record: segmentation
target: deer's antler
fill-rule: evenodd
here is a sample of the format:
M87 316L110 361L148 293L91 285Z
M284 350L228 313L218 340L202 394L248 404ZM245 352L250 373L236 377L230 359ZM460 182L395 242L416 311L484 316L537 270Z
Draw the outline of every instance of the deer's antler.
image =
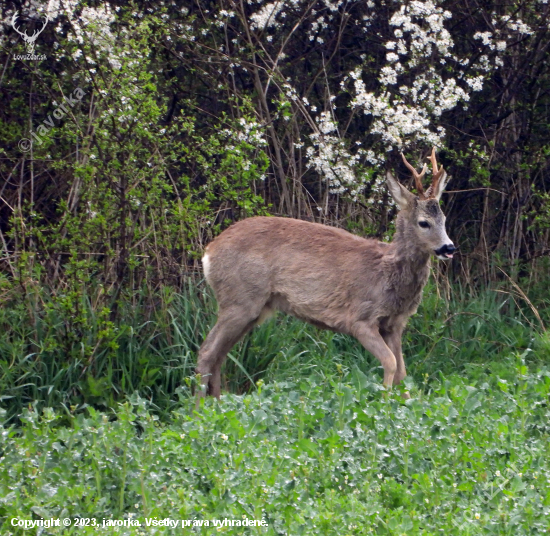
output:
M439 185L440 180L444 172L443 167L438 168L435 151L435 147L433 147L431 155L428 159L430 160L433 168L433 177L431 186L428 189L426 193L427 198L434 198Z
M427 166L425 163L422 170L419 174L415 169L406 159L403 153L401 153L402 158L404 163L411 172L414 178L416 187L419 197L423 200L428 199L424 192L422 184L422 180L427 170Z

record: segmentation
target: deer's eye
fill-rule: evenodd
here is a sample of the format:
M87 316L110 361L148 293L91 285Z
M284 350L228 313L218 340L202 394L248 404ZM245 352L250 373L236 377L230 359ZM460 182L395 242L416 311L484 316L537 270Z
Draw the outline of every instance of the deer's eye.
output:
M418 223L421 228L428 229L430 226L430 224L426 221L419 221Z

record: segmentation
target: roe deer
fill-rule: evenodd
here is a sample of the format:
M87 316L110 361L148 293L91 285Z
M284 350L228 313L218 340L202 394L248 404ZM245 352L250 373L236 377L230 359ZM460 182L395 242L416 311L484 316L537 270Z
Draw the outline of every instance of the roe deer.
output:
M446 183L447 176L442 167L438 169L434 147L430 158L433 168L433 182L424 193L421 180L426 172L427 166L419 173L402 157L414 177L418 196L411 193L388 172L387 177L388 188L399 209L393 242L389 243L358 237L341 229L294 219L277 217L253 217L236 223L224 231L208 245L202 260L206 279L215 292L219 308L217 322L201 346L196 369L202 385L198 397L208 394L219 398L221 386L220 370L228 352L253 326L262 322L276 310L284 311L318 327L352 335L382 363L385 386L397 385L406 375L401 346L402 332L409 317L416 312L430 269L430 255L434 254L440 259L451 259L456 249L446 233L444 215L438 203Z

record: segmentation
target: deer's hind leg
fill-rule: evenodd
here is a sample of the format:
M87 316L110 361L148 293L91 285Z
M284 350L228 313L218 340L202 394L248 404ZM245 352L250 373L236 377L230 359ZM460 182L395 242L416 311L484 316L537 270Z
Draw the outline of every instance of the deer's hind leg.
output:
M196 372L200 374L202 387L198 393L198 397L209 395L219 398L221 393L221 367L229 351L257 322L261 309L252 311L248 308L242 307L232 307L219 310L217 322L207 336L199 351Z

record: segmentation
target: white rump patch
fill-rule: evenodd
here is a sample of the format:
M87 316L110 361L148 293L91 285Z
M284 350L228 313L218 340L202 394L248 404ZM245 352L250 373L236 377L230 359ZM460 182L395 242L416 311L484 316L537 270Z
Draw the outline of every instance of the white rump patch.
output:
M208 281L209 279L210 265L210 258L208 254L205 254L202 258L202 262L205 275L205 277Z

